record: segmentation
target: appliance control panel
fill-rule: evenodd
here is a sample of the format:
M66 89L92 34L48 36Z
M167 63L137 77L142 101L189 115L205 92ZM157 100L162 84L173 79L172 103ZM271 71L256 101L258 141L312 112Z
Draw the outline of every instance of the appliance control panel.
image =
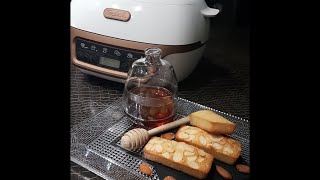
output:
M144 52L141 52L110 45L105 44L77 37L75 41L76 45L76 55L77 59L83 62L91 64L97 66L105 68L119 71L127 73L132 64L135 60L139 59L144 56Z

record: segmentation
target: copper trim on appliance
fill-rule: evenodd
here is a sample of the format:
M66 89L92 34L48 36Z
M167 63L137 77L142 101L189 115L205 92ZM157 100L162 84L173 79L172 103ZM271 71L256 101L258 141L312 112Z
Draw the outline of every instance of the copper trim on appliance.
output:
M103 14L105 18L110 19L122 21L126 22L130 20L131 16L130 12L128 11L117 9L110 8L106 8L103 13Z
M200 42L195 43L186 45L159 45L155 44L143 43L132 41L115 38L101 35L89 32L72 27L70 29L70 39L71 53L72 63L77 66L96 72L98 72L103 74L125 79L127 78L127 73L117 71L113 70L107 69L80 61L76 58L75 45L75 38L78 37L102 43L129 49L143 53L146 48L160 48L162 51L162 58L170 54L188 52L199 48L204 45Z
M120 78L125 79L127 78L127 73L116 71L108 69L107 69L97 66L90 64L77 60L73 62L78 66L88 70L92 70L91 71L100 73L105 75L109 75L111 76Z

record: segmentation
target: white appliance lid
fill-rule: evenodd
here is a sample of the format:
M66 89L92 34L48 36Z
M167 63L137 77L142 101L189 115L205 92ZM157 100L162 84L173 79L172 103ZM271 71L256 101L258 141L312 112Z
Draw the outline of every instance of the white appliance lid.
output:
M165 45L186 45L200 42L204 43L208 40L210 20L200 12L207 7L204 0L120 0L73 0L71 3L71 18L70 25L75 28L85 31L110 37L126 40L145 43ZM130 21L121 21L107 18L103 15L106 8L118 9L130 13ZM155 4L155 2L167 3L171 2L176 3L185 3L184 5L160 4ZM191 5L185 4L189 2L195 3Z

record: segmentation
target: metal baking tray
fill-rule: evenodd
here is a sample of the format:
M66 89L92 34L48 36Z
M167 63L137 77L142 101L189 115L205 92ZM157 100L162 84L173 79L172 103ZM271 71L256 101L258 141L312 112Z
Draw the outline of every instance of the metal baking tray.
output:
M192 179L197 179L184 173L148 160L142 157L142 148L134 151L129 151L120 147L120 139L125 132L136 127L136 126L125 113L122 107L122 98L119 98L99 113L92 117L75 126L71 130L71 139L70 156L72 161L105 179L128 180L139 180L151 179L153 180L162 179L166 176L174 176L177 180ZM237 124L236 132L230 136L240 141L242 145L241 155L237 162L250 165L250 125L248 120L231 115L181 98L177 98L177 115L175 119L178 119L188 115L193 112L200 110L207 109L211 110ZM220 165L230 172L234 179L249 179L250 175L240 173L236 170L235 166L231 166L217 160L215 160L207 179L222 179L215 170L215 165ZM153 174L149 176L142 174L139 170L139 163L146 162L154 167ZM178 129L174 129L169 132L174 132Z

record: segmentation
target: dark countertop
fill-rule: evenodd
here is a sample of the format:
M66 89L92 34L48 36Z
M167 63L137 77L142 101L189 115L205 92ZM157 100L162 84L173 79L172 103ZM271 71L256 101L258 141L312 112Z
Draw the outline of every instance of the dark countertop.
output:
M250 120L249 109L249 63L250 59L249 54L249 31L245 29L227 30L223 29L217 29L212 33L207 45L203 58L198 65L194 72L186 79L179 83L179 91L178 96L197 103ZM92 116L104 109L109 104L122 95L123 84L118 83L83 74L72 65L71 66L71 127ZM76 164L71 161L71 180L82 179L103 179Z

